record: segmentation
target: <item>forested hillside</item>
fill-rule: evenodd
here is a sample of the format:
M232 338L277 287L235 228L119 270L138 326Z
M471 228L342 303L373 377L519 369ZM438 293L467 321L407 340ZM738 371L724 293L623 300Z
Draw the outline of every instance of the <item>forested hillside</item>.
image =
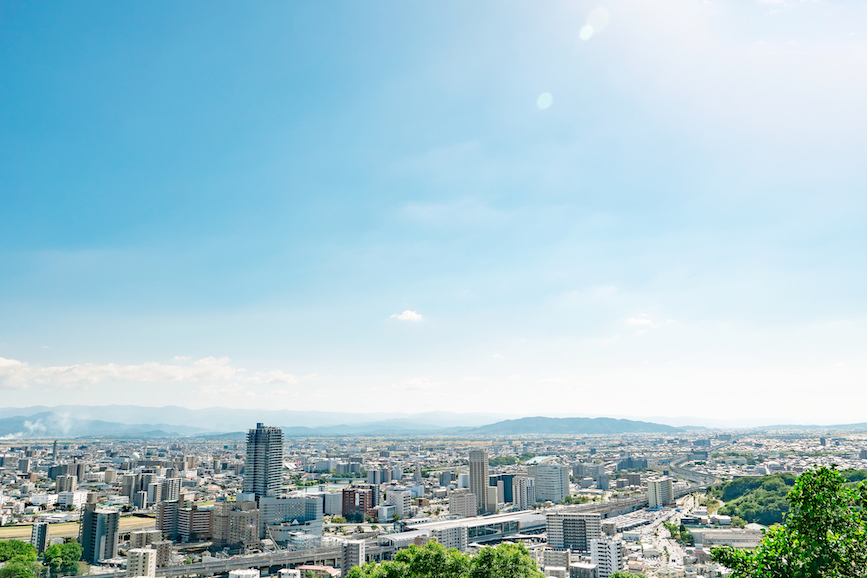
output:
M782 523L789 511L789 502L787 496L794 485L796 477L788 472L758 477L745 477L726 482L711 489L711 495L725 503L718 513L740 518L746 522L767 525ZM867 472L860 470L847 470L840 473L851 483L867 479Z

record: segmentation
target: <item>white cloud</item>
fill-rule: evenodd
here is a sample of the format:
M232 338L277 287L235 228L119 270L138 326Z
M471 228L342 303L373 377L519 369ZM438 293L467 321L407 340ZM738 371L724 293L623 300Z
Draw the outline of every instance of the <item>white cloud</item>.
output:
M408 321L422 321L423 319L422 315L415 311L407 310L400 314L394 314L389 317L394 318L401 320Z
M151 383L216 381L251 385L266 384L295 384L299 381L294 375L278 370L263 372L249 372L245 369L232 366L227 357L218 358L208 357L197 360L190 365L164 364L149 362L137 365L101 364L86 363L63 366L39 366L16 360L0 358L0 388L15 389L24 389L34 386L46 386L60 388L86 388L108 383L123 383L138 382Z
M492 355L492 359L500 359L503 357L500 354L496 353Z
M173 362L177 362L190 361L192 357L186 356L174 356L172 359Z
M639 316L630 318L627 319L627 323L635 325L641 325L653 327L654 325L651 319L645 314L640 314Z

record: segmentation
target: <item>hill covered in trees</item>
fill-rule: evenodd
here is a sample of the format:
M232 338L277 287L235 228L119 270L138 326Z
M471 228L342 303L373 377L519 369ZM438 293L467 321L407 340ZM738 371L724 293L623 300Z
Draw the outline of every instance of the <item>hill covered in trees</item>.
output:
M769 526L775 524L783 523L790 510L788 494L795 485L796 477L788 472L758 477L745 477L735 479L712 488L710 492L712 496L724 502L718 513L739 518L748 523L756 523ZM860 470L847 470L840 473L849 484L867 479L867 472Z

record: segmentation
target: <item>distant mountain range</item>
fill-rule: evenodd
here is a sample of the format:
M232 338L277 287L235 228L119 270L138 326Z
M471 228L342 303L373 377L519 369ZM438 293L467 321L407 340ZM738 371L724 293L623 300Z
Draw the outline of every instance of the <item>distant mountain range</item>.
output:
M661 424L624 419L602 418L568 418L528 417L503 421L469 430L475 434L507 435L514 434L612 434L635 433L677 433L685 429Z
M520 417L478 413L470 414L435 412L415 414L353 414L315 411L307 412L275 410L237 410L219 407L196 410L174 406L159 407L113 406L40 406L25 408L0 408L0 439L103 437L173 437L182 436L242 440L247 430L259 422L281 426L288 437L325 436L499 435L563 434L568 435L647 433L676 433L708 429L700 426L677 427L658 423L626 419L574 417ZM765 426L751 430L865 430L867 423L834 426L811 426L799 425Z

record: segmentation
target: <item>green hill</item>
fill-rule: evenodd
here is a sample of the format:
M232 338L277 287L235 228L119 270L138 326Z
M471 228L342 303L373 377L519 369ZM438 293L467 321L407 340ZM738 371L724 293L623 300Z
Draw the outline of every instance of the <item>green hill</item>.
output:
M758 477L742 477L716 486L709 491L711 495L725 503L717 513L741 518L747 522L768 525L783 523L790 507L787 495L794 485L796 477L788 472ZM867 479L867 472L859 470L846 470L840 473L851 483Z

